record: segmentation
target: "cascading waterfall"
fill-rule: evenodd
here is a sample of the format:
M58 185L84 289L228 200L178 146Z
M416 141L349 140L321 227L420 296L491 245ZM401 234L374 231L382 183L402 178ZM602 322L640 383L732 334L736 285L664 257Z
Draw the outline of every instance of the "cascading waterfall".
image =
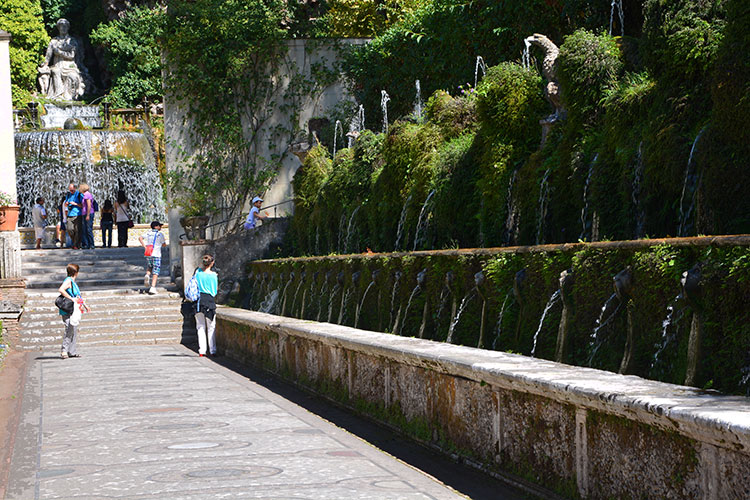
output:
M132 214L136 221L163 220L166 216L161 182L150 145L143 134L132 132L100 130L49 130L15 133L15 144L18 200L23 210L20 224L26 226L32 225L31 210L37 197L43 196L48 202L49 223L58 223L55 208L71 183L86 182L100 205L107 199L115 200L121 183L129 199Z
M481 68L483 78L486 74L487 67L482 57L483 56L477 56L476 59L474 78L474 87L476 90L479 81L478 74Z
M412 199L411 193L406 199L402 208L397 228L397 232L396 241L394 246L394 250L397 251L400 249L400 246L403 235L403 231L409 205Z
M635 237L638 238L645 236L645 219L646 215L642 200L642 195L643 171L644 167L643 162L642 147L643 143L640 142L637 150L634 171L632 190L632 199L635 211L636 222L635 227Z
M692 144L685 172L685 178L681 192L680 205L678 236L686 236L686 234L691 227L690 221L695 204L695 198L700 180L699 175L694 170L694 155L698 142L705 130L705 126L697 135Z
M547 217L549 197L549 191L548 180L551 170L548 168L545 172L540 186L539 205L539 214L537 224L536 244L539 245L544 243L544 231L545 221Z
M433 189L429 193L424 202L420 211L417 227L414 240L413 250L416 251L426 232L429 221L429 214L432 208L431 201L437 190Z
M342 124L340 120L336 120L334 128L333 141L333 158L337 157L336 156L337 148L337 137L340 135L343 141L344 135L343 128Z
M582 230L578 240L585 240L589 226L588 222L589 204L589 193L590 185L598 158L598 152L593 158L589 165L588 173L585 182L583 194L583 207L581 211L581 218Z
M417 121L421 123L423 116L423 104L421 92L421 84L419 78L415 82L415 86L416 92L414 108L414 115Z
M534 335L533 340L533 345L530 356L535 358L535 353L537 345L538 338L542 328L545 319L547 315L550 310L554 305L561 297L561 290L559 289L554 292L548 301L544 309L537 329Z
M614 14L616 10L618 10L621 32L621 36L624 36L624 11L623 7L622 0L611 0L611 11L609 29L609 35L612 36L613 32Z
M388 124L387 103L391 100L388 94L385 90L381 90L381 107L383 119L382 128L382 132L387 135L388 129Z

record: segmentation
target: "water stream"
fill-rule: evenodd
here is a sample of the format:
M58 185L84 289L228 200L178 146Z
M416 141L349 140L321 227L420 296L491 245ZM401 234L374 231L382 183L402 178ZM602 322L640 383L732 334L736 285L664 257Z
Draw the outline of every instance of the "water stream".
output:
M368 294L370 290L376 283L374 277L371 282L370 282L365 290L359 303L356 309L355 314L354 328L357 328L359 321L362 308L364 305Z
M590 366L596 354L604 342L603 336L599 335L600 331L612 321L623 303L619 302L614 311L607 315L611 308L612 302L617 299L617 294L613 293L607 300L601 309L600 315L596 322L596 325L590 337L590 343L589 347L590 355L588 361L588 365Z
M530 356L535 358L535 353L537 345L538 338L542 328L545 319L548 313L553 306L561 297L561 290L558 290L554 292L548 301L544 309L537 329L534 335L533 340L533 345Z
M360 104L357 111L355 115L352 119L350 123L348 138L348 147L352 148L354 144L355 136L360 132L365 129L365 119L364 106Z
M351 244L352 230L354 226L354 220L356 215L362 206L361 204L355 208L350 216L349 221L347 226L347 230L345 244L345 252L351 253L352 251Z
M388 94L385 90L381 90L381 107L383 120L382 125L382 132L387 135L388 129L388 113L387 115L388 108L387 103L391 100Z
M593 158L589 165L588 173L585 182L583 194L583 206L581 212L581 220L582 230L578 240L585 241L589 226L588 220L589 208L589 195L590 185L598 158L598 152Z
M476 89L478 84L479 79L478 77L479 71L481 68L483 78L486 74L487 67L482 57L483 56L477 56L476 59L474 78L474 89Z
M415 82L415 86L416 92L414 108L414 115L417 121L421 123L423 118L423 104L421 92L421 84L419 78Z
M333 157L335 160L337 149L337 138L339 135L339 131L343 141L344 137L343 127L340 120L336 120L334 128L333 141Z
M333 308L334 299L338 293L341 287L340 283L336 283L331 293L328 298L328 302L327 307L328 307L327 322L330 323L332 318Z
M624 36L624 13L622 0L611 0L611 9L609 29L609 35L612 36L613 34L613 30L614 16L615 10L618 10L621 32L621 36Z
M544 237L545 221L547 217L549 197L549 189L548 180L551 170L548 168L545 172L540 185L539 204L539 211L537 224L536 245L543 244L545 239Z
M406 199L402 208L397 228L397 232L396 241L394 247L394 251L398 251L400 249L401 241L403 236L404 226L406 220L407 212L409 205L412 199L411 193Z
M645 236L645 220L646 216L645 209L643 205L642 195L643 175L644 169L642 149L643 142L640 142L637 150L634 171L632 189L632 199L634 207L636 223L635 226L635 238L641 238Z
M449 327L447 336L446 343L453 343L453 336L455 329L459 322L460 318L466 307L476 294L478 290L476 286L475 286L465 295L461 302L458 310L455 317L452 320Z
M509 182L506 201L506 218L503 239L503 246L509 246L517 240L517 231L519 220L519 213L516 201L513 195L514 193L514 188L518 173L516 168L511 176Z
M678 338L678 324L684 314L684 308L676 309L676 307L683 298L682 294L678 294L668 305L666 318L662 321L662 331L661 342L655 346L657 349L651 363L650 369L653 370L660 364L662 356L666 350Z
M522 64L525 69L530 69L531 65L530 51L531 43L530 44L531 37L524 39L524 49L522 55Z
M678 236L687 236L687 232L692 228L691 219L695 204L695 200L698 186L700 181L699 176L694 170L694 154L698 143L705 129L705 126L697 135L692 144L688 160L685 171L685 177L681 193L680 202L680 206Z
M429 223L429 215L432 209L431 201L437 190L433 189L429 193L424 202L420 211L417 227L414 240L413 250L416 251L420 243L422 243Z
M497 350L497 342L501 335L502 331L502 323L504 315L508 301L512 294L512 289L506 295L503 302L499 313L494 332L495 334L492 346L492 350Z

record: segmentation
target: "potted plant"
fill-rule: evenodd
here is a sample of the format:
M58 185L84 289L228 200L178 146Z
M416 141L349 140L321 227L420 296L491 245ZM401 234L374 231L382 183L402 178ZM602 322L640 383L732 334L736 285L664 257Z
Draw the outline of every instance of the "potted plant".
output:
M10 194L4 191L0 191L0 231L14 231L16 230L20 207L18 206L16 198Z
M186 196L178 199L178 203L182 208L182 218L180 218L180 224L184 229L187 240L202 240L206 238L206 230L210 217L205 215L209 210L207 202L205 197L200 196L200 193L193 192Z

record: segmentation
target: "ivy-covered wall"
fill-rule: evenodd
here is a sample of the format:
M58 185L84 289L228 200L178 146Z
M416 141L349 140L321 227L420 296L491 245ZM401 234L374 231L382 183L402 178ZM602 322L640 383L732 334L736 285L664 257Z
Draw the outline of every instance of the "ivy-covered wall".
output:
M564 302L567 306L568 338L561 360L567 363L621 372L629 329L633 334L633 355L624 372L680 385L686 381L688 341L695 312L702 328L699 363L693 385L741 394L750 393L750 312L746 306L750 294L749 275L750 252L747 239L693 238L668 241L584 244L511 249L445 251L268 260L253 262L239 292L231 299L234 305L271 313L441 341L512 352L555 360ZM701 297L690 302L683 296L681 282L684 272L700 268ZM614 293L614 277L628 268L632 284L629 297L618 298ZM560 275L565 270L573 276L563 299L553 296L560 288Z

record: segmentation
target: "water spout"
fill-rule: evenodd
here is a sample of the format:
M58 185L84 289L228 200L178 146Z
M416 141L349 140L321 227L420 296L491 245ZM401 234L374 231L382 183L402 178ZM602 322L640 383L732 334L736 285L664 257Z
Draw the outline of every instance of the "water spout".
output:
M371 280L364 292L360 301L355 310L355 315L354 328L358 327L361 311L370 290L376 283L376 280L380 272L379 270L373 270L371 274Z
M533 346L530 355L531 357L535 357L535 353L537 345L538 338L542 328L544 321L548 313L555 303L557 302L561 295L561 292L558 288L552 295L549 299L544 309L537 329L534 335L533 340Z
M383 119L382 130L383 133L386 134L388 133L388 124L387 103L391 100L388 94L385 90L381 90L381 107Z
M347 231L345 243L345 251L350 253L352 252L351 243L352 232L354 220L356 215L362 206L361 204L355 208L350 216L349 221L347 227Z
M524 49L522 55L522 64L525 69L530 69L531 65L530 50L532 37L527 37L524 41Z
M611 0L611 11L609 29L609 35L612 36L613 32L613 28L614 14L616 9L618 9L621 32L621 36L624 36L624 12L623 7L622 0Z
M429 214L432 209L431 201L436 192L436 189L431 190L421 208L414 240L413 250L416 251L419 245L424 238L429 222Z
M685 172L685 177L681 193L679 210L680 208L679 219L678 236L686 236L692 225L690 222L695 205L695 198L700 180L699 175L694 172L694 155L698 143L705 129L705 126L697 135L692 144Z
M544 174L540 185L539 204L539 212L537 224L536 244L539 245L544 243L544 237L545 221L547 217L549 197L549 192L548 179L551 171L548 167Z
M340 120L336 120L334 128L333 141L333 158L335 159L337 151L337 137L340 135L343 141L344 135L343 128L342 124Z
M419 78L415 82L416 94L415 98L414 111L414 116L418 122L422 122L423 108L423 103L421 93L421 84Z
M487 67L482 57L477 55L476 59L474 79L474 89L476 89L479 81L478 76L479 71L481 68L483 78L486 74Z
M406 219L408 208L410 203L412 199L411 193L406 199L402 208L397 228L397 232L396 241L394 246L394 250L397 251L400 249L400 246L403 235L404 226Z

